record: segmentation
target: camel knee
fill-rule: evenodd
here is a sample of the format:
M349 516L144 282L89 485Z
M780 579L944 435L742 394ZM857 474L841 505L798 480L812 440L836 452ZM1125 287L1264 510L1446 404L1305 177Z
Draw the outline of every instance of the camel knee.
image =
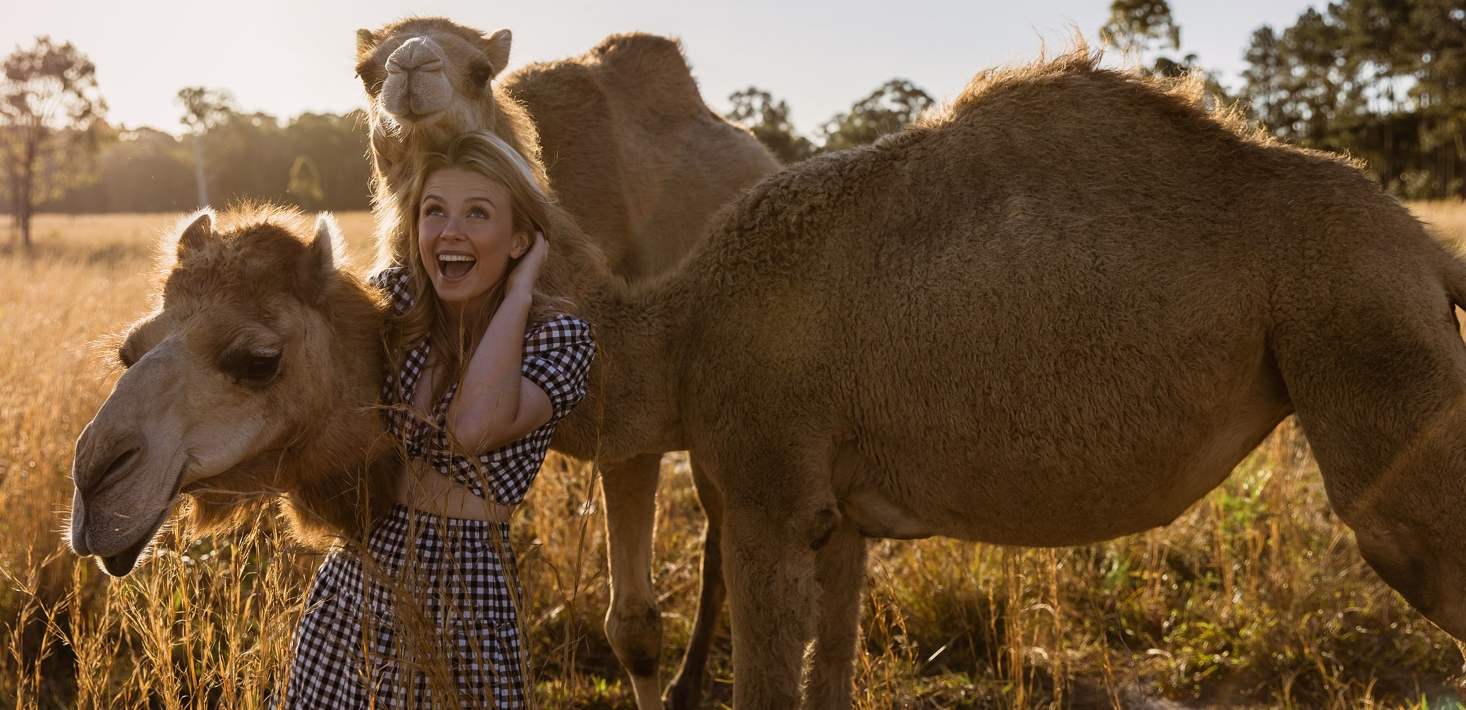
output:
M650 602L639 601L634 603L613 603L606 616L605 629L611 646L621 664L634 676L652 676L658 672L662 647L662 619L658 608Z
M839 527L842 517L836 508L831 507L817 511L806 536L810 538L809 548L814 551L819 551L828 544L832 536Z

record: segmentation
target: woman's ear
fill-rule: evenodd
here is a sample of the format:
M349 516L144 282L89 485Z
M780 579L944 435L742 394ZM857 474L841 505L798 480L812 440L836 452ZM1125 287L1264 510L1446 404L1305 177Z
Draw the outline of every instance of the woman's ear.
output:
M528 231L520 230L515 232L511 249L511 258L517 259L525 255L532 245L532 236Z

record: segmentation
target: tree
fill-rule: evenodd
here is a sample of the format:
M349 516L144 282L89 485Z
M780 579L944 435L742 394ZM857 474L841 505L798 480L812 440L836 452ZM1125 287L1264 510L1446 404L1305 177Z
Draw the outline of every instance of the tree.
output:
M744 126L785 165L805 159L813 154L815 149L813 143L806 138L796 134L789 118L789 109L785 101L774 99L769 92L751 86L728 96L732 107L728 115L729 119Z
M185 87L178 92L176 100L185 110L179 121L187 128L192 138L195 172L199 206L203 207L209 205L204 155L204 138L206 134L224 124L237 113L231 94L223 90L207 89L203 87Z
M1167 50L1179 52L1181 45L1181 28L1174 18L1166 0L1114 0L1111 5L1110 21L1099 31L1102 42L1141 62L1142 74L1148 76L1178 77L1198 70L1197 57L1193 52L1176 59L1164 54ZM1207 74L1208 89L1220 95L1220 87L1211 76ZM1144 63L1152 56L1149 66Z
M302 208L311 209L318 205L324 198L324 193L319 172L314 161L308 155L300 155L296 159L290 170L287 192L296 198L297 202Z
M1393 192L1405 198L1460 196L1466 186L1466 92L1466 3L1461 0L1342 0L1328 4L1325 10L1308 9L1280 33L1267 26L1255 32L1247 54L1244 92L1254 115L1279 137L1310 147L1348 153L1365 161L1370 172Z
M849 113L835 115L819 129L825 139L821 150L835 150L868 144L887 134L900 130L912 122L936 102L931 96L907 80L894 78L868 96L853 105Z
M37 204L89 179L89 159L111 132L102 119L107 107L99 94L93 63L70 43L57 45L48 37L40 35L32 49L17 49L4 60L4 79L0 86L0 143L14 222L19 228L21 242L26 251L31 248L30 220Z
M1180 51L1180 27L1175 22L1170 8L1166 0L1114 0L1110 8L1111 16L1109 22L1099 31L1103 43L1140 58L1154 50L1157 42L1162 49L1168 44L1171 49Z

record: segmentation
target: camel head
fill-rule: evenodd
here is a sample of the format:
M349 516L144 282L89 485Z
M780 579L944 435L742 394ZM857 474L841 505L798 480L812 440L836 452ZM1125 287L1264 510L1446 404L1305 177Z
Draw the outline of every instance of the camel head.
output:
M497 120L503 101L491 87L491 81L502 72L508 61L512 37L506 28L488 35L441 18L415 18L392 23L374 32L363 29L357 32L357 73L369 96L370 131L378 175L386 175L405 157L428 151L463 133L473 130L487 130L503 134Z
M235 214L198 213L178 233L175 262L167 272L158 309L131 328L117 354L126 371L77 442L73 471L75 487L69 542L78 555L97 555L111 575L125 575L185 495L192 498L195 520L208 526L233 518L264 493L286 493L287 508L307 508L291 511L299 529L323 518L318 489L337 489L332 495L342 498L344 483L326 484L320 478L364 458L376 434L372 409L381 380L380 335L385 309L375 292L343 269L340 237L332 217L322 214L313 231L300 214L276 208L247 208ZM343 514L324 514L340 528Z

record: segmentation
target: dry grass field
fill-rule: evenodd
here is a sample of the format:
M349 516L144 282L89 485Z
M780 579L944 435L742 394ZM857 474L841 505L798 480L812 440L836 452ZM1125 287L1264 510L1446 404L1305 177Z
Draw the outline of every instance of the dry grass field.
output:
M1301 435L1289 421L1240 466L1227 482L1167 528L1102 544L1055 550L1021 550L943 540L873 542L857 677L858 708L1190 707L1460 707L1452 682L1463 661L1451 640L1422 619L1366 568L1347 529L1329 512L1318 472ZM0 637L0 708L258 708L280 687L290 636L318 554L292 547L263 510L254 528L225 536L200 536L174 528L132 576L115 580L68 552L59 534L72 493L69 472L73 443L119 375L110 338L150 308L154 243L178 215L38 217L33 254L0 249ZM631 694L600 630L608 595L603 533L592 468L551 456L516 521L514 541L523 569L532 666L539 705L549 708L632 708ZM697 593L701 520L684 459L670 455L665 461L654 572L667 627L663 677L671 677L685 643ZM1453 244L1466 240L1466 205L1416 204L1416 211ZM725 633L714 650L709 708L729 703L729 644ZM341 219L359 265L369 263L370 215L350 213Z

